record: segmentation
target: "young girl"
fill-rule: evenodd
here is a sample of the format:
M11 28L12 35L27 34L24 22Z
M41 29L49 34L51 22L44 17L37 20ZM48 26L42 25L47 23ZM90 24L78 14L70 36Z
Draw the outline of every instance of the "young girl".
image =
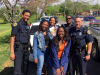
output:
M51 75L65 75L66 73L67 68L68 64L68 56L70 48L71 42L70 37L66 29L67 28L63 26L59 26L61 27L58 27L56 36L52 39L52 49L51 56L52 70L53 74Z
M42 20L39 26L39 30L34 34L33 49L33 58L35 63L37 63L37 75L41 75L42 70L44 62L44 58L47 59L47 54L49 50L50 46L50 42L53 37L51 32L50 32L48 28L49 26L49 24L47 20ZM45 61L47 65L48 67L48 65L47 61L49 60L45 60Z
M56 23L56 18L55 17L51 17L49 21L49 29L52 33L53 36L56 36L56 32L58 28L59 27L55 25Z

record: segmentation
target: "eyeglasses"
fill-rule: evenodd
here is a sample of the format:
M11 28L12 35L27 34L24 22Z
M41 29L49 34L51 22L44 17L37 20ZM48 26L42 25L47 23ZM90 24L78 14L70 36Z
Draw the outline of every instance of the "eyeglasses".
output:
M66 20L71 19L73 18L66 18Z

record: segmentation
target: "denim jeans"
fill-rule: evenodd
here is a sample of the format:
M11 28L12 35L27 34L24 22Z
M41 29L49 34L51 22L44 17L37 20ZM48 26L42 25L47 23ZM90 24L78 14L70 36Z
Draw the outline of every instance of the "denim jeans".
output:
M44 62L44 52L43 52L39 50L37 50L38 63L37 64L37 75L41 75Z
M50 61L50 49L48 47L45 52L45 56L44 54L45 58L44 61L47 66L47 75L53 75L51 74L52 72L51 73L52 69Z
M65 63L65 66L64 64L63 69L65 73L63 73L63 75L65 75L67 70L68 64L69 63ZM56 75L55 71L56 73L56 70L52 65L52 75L55 75ZM54 74L54 73L55 73L55 74ZM62 75L62 74L61 74L61 75Z
M47 48L45 52L43 52L39 50L37 50L38 63L37 64L37 75L41 75L44 62L46 63L44 64L46 64L48 68L47 73L47 75L51 75L51 70L50 57L50 51L48 51Z

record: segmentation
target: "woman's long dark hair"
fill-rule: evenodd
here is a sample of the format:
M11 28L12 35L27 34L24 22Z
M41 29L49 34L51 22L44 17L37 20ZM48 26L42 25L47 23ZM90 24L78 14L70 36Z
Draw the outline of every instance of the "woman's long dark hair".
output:
M63 28L65 33L63 40L66 42L68 42L69 45L70 39L71 39L67 30L65 26L64 25L60 25L62 26L59 26L57 30L56 35L52 40L52 42L57 48L58 50L59 48L59 41L58 30L61 28Z
M38 30L39 34L41 30L42 32L42 24L45 22L47 22L49 26L49 22L46 20L42 20L39 25ZM49 28L46 29L49 30Z

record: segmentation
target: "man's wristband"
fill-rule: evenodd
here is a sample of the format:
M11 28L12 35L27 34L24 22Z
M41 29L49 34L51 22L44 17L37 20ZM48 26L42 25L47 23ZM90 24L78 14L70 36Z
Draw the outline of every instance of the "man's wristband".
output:
M90 53L87 53L87 55L90 55Z

